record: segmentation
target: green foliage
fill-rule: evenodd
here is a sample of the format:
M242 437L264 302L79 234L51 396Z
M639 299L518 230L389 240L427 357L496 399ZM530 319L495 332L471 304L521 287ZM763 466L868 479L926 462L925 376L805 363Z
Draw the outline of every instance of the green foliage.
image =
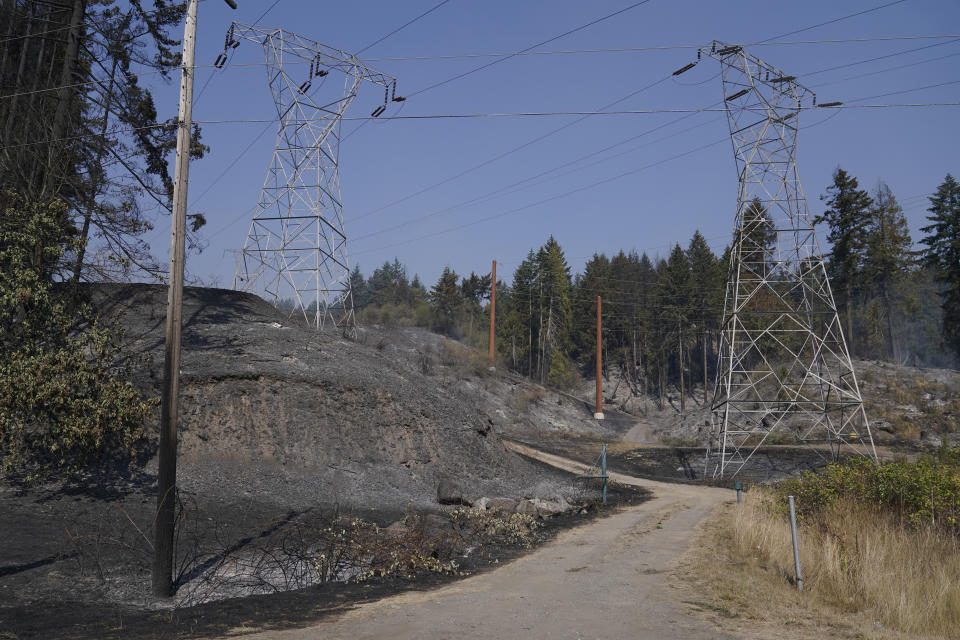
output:
M451 333L455 324L456 316L464 301L462 293L457 283L459 277L448 265L443 271L437 283L431 289L429 295L430 303L435 313L435 328L444 333Z
M826 203L828 208L820 215L815 218L815 223L825 222L830 226L827 238L832 248L829 256L828 271L835 292L838 297L838 306L852 305L857 283L857 278L861 270L869 217L868 213L874 202L865 190L860 190L857 179L838 167L833 174L833 183L827 190Z
M784 510L788 495L794 495L799 514L804 517L814 516L841 500L880 512L892 513L904 523L913 526L934 525L960 536L960 448L942 450L934 454L923 456L913 462L892 462L876 465L866 458L854 458L839 464L831 464L819 473L806 472L799 478L783 481L776 486L775 492L780 505Z
M0 468L5 475L36 478L56 470L75 472L88 463L110 456L131 459L145 440L141 425L153 403L143 401L135 388L114 376L117 360L116 328L98 323L89 306L70 294L71 289L53 284L52 274L67 248L78 242L69 234L64 205L27 203L9 193L5 195L0 223L0 407Z
M943 182L938 188L934 196L930 197L931 207L927 210L932 214L926 218L932 222L921 230L927 235L920 241L927 247L923 254L923 259L926 265L933 270L935 280L941 287L941 293L943 316L943 333L948 345L956 354L960 355L960 184L948 173Z

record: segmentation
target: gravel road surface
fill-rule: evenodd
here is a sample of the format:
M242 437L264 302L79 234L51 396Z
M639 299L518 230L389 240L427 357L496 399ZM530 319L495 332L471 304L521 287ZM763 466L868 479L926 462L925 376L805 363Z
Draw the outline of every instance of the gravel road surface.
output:
M656 482L612 473L614 481L646 487L654 492L656 498L596 522L565 532L545 546L494 571L478 575L432 591L404 594L356 607L337 617L308 628L246 636L260 640L365 639L559 639L629 638L639 640L677 638L696 640L732 638L692 615L669 585L671 573L690 543L696 525L720 503L730 498L730 491ZM515 451L570 471L580 472L586 465L510 442Z

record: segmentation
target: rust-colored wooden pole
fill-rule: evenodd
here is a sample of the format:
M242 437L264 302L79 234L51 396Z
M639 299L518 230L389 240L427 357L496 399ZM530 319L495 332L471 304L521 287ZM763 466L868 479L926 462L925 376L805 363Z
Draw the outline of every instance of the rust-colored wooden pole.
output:
M598 420L604 419L602 400L602 324L601 320L602 314L602 304L601 297L597 295L596 318L596 401L594 418Z
M489 339L489 366L490 370L495 370L495 316L496 294L496 260L492 260L490 304L490 316Z

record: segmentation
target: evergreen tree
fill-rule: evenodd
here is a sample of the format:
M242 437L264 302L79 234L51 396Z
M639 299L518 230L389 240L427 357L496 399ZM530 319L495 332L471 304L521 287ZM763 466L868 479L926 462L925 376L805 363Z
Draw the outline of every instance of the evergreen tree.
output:
M758 198L754 198L743 210L741 222L738 231L740 238L741 253L740 257L741 269L741 279L753 280L765 277L768 272L769 264L768 257L775 248L776 236L776 230L767 210Z
M368 282L373 303L379 306L392 305L409 305L412 301L412 297L405 267L396 257L393 262L385 261L383 265L375 269Z
M355 309L363 309L371 303L372 297L369 287L357 264L350 274L349 283Z
M720 323L721 307L723 303L724 272L719 261L710 249L705 239L700 232L696 231L689 244L686 253L690 268L689 290L690 294L689 309L690 330L696 335L698 356L691 358L692 368L700 374L696 377L704 382L704 403L708 386L708 366L716 358L710 348L712 333L718 329Z
M445 266L443 271L437 283L431 289L429 296L431 306L434 312L434 325L437 330L448 334L452 333L456 323L456 318L463 305L463 297L458 282L458 276L449 266Z
M572 324L571 292L572 286L570 270L559 243L551 236L538 252L536 261L539 283L539 312L540 362L537 370L541 381L556 384L564 384L569 376L571 367L568 356L569 341Z
M854 303L861 284L861 278L870 212L873 202L867 192L859 188L857 179L838 167L833 174L833 183L821 199L826 199L827 209L813 221L818 224L825 221L829 227L827 238L831 245L827 270L838 307L845 310L847 342L852 352L853 348L853 330Z
M497 342L499 351L512 368L527 376L532 376L535 353L534 347L538 342L538 336L535 336L535 303L534 298L537 275L536 255L531 249L514 273L509 306L505 314L502 324L498 324Z
M609 308L615 303L610 299L611 285L611 267L609 259L603 253L595 255L586 263L584 273L577 275L574 287L574 307L575 311L572 340L572 353L583 366L587 373L595 372L596 354L596 297L600 296L607 307L606 315L609 319ZM607 335L610 330L609 321L602 324Z
M926 218L932 223L921 230L927 235L920 242L926 246L923 256L924 262L933 270L935 280L941 287L940 295L942 300L943 318L943 334L946 342L956 354L960 356L960 184L948 173L946 177L933 196L929 198L931 205L928 209L931 215Z
M888 186L882 181L878 184L873 200L874 204L870 211L870 221L866 237L863 266L863 279L876 292L875 303L868 304L868 316L873 318L871 335L885 334L885 356L894 361L900 361L900 351L895 326L904 304L908 300L902 287L912 262L911 251L912 242L904 213ZM877 309L879 313L870 313L871 309Z

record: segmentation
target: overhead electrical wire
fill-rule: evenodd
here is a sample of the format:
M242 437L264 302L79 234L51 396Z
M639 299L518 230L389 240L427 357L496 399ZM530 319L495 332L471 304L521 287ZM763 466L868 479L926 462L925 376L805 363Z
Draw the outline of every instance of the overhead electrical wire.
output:
M622 10L598 19L569 31L527 48L520 52L515 52L516 55L528 52L543 45L575 32L619 14L642 4L645 2L640 2L629 6ZM827 24L831 24L837 22L853 17L881 9L901 2L904 0L899 0L896 2L889 3L863 11L852 14L850 14L821 23L797 30L788 35L804 32ZM432 88L438 87L470 74L488 67L499 62L514 56L512 55L508 55L503 58L476 68L468 72L450 78L446 80L414 93L422 93ZM344 136L344 140L352 136L370 121L369 119L365 119L358 127ZM264 131L259 134L256 139L259 139L265 132L265 130L269 128L270 124L268 123ZM403 26L405 27L427 14L422 14L422 15ZM768 42L777 39L777 37L769 38L764 42ZM433 188L432 186L420 192L421 193ZM231 163L231 166L237 162L239 157ZM367 214L363 214L363 218L373 212L368 212ZM252 141L248 147L254 145ZM382 39L377 41L377 42L382 41ZM404 200L409 198L404 197ZM393 206L392 204L387 206Z
M951 44L960 41L960 37L947 41L904 50L849 63L833 66L797 75L802 78L807 78L824 73L889 58L941 46Z
M358 56L365 51L382 42L402 30L420 20L449 2L451 0L443 0L431 8L412 19L371 43L361 49L354 54Z
M640 0L640 1L569 30L526 48L518 53L532 50L610 19L640 6L647 4L651 0ZM450 83L515 57L518 54L510 54L503 57L435 83L409 94L406 98L409 98Z
M729 142L729 136L725 137L678 154L621 173L583 186L505 211L490 215L459 225L402 241L358 252L351 252L356 255L389 249L460 230L471 226L517 213L587 190L609 183L640 172L718 145ZM801 128L809 129L822 124L838 114L832 114L822 120Z
M687 109L660 109L613 111L577 111L476 113L458 114L428 114L405 116L395 116L391 119L431 120L436 119L502 118L515 117L545 117L579 115L647 115L681 113L685 114L706 113L725 113L724 109L704 108L689 108ZM864 105L849 104L857 100L849 100L848 103L813 107L803 107L803 111L837 111L850 109L909 108L924 108L954 106L960 106L960 101L868 104ZM100 136L100 133L87 133L53 139L48 139L0 147L11 149ZM278 119L228 119L198 120L193 123L206 125L227 124L275 123ZM142 130L177 126L170 123L155 123L157 124L132 127L121 127L108 130L106 134L127 133ZM955 84L960 81L950 81L943 83L899 91L883 95L902 94L934 87ZM371 117L343 118L356 121L376 119Z
M665 45L640 47L599 48L540 51L488 52L461 54L447 54L366 58L364 62L427 61L481 58L487 57L543 56L619 53L633 53L676 50L694 50L702 48L704 44ZM859 43L931 39L944 39L959 38L960 34L941 34L939 35L919 35L833 39L794 41L765 41L742 43L742 47L773 46L785 46L827 44Z
M826 25L835 23L898 4L904 0L896 0L896 1L884 4L862 11L849 14L807 27L796 30L786 35L791 35L811 30ZM414 196L410 195L383 206L371 212L368 212L359 217L365 217L371 213L381 211L389 207L409 199ZM445 179L440 183L435 183L418 191L416 195L429 191L441 184L445 184L451 180ZM760 42L770 42L786 36L774 36L776 37L768 38ZM473 170L471 169L457 175L459 178ZM527 50L532 49L536 47L528 47ZM481 163L477 168L481 166L486 166Z

